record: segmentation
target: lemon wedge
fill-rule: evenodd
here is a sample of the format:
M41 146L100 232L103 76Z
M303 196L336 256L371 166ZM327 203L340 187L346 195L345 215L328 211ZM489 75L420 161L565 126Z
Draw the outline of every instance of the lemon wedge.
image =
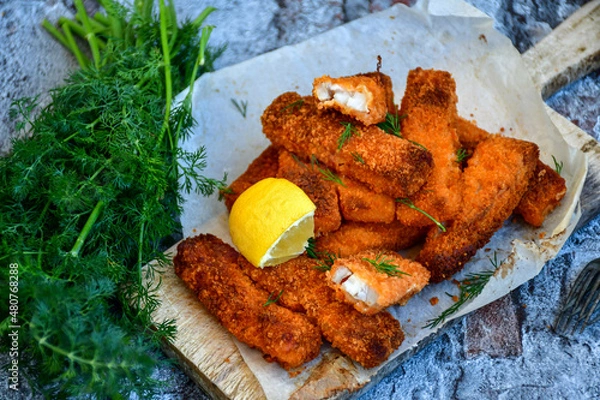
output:
M297 186L286 179L272 178L266 178L256 183L244 191L238 198L232 206L229 218L229 229L233 243L244 257L254 265L261 268L276 265L298 256L304 252L310 238L314 236L314 212L316 207L307 195Z

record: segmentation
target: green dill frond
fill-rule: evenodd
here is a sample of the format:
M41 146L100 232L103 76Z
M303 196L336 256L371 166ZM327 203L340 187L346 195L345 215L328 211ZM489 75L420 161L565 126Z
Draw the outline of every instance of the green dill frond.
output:
M458 149L456 155L457 159L456 160L457 163L462 163L469 155L467 150L463 148L459 148L461 149Z
M423 327L432 329L446 321L449 317L459 311L460 309L465 303L479 295L492 277L504 261L498 261L496 252L494 252L494 257L489 259L494 269L476 273L470 273L463 280L458 283L459 291L458 300L437 317L428 321L429 322ZM446 293L450 297L454 297L453 295Z
M263 307L266 307L272 304L274 304L279 300L282 295L284 291L283 288L278 294L274 295L274 293L270 293L267 300L263 305Z
M446 232L446 230L445 226L428 213L415 205L409 198L397 198L396 201L406 205L408 207L421 213L434 222L434 223L442 232Z
M358 131L354 125L350 122L340 122L344 127L344 129L341 135L338 139L337 144L337 150L341 149L344 144L354 135L359 135Z
M357 162L361 164L365 164L365 160L363 158L360 154L356 152L352 152L353 159Z
M559 162L553 154L552 157L554 164L554 168L557 173L558 174L560 175L564 166L563 160Z
M318 161L314 155L312 155L311 158L311 165L319 171L322 175L322 179L336 183L344 187L345 187L345 185L340 177L333 172L327 168L325 168L321 167Z
M243 117L244 118L246 118L248 102L246 100L242 100L238 102L237 100L232 98L231 101L236 109Z
M301 108L304 104L304 99L299 99L287 105L280 110L282 113L286 111L291 114L295 112Z
M406 275L410 276L410 274L400 270L398 265L390 263L389 260L384 257L382 253L379 253L374 260L367 258L362 258L362 260L367 262L372 265L378 272L397 277L399 276Z
M376 125L386 133L399 137L402 137L401 132L401 128L400 121L407 116L405 115L398 115L397 111L395 114L387 112L385 121Z

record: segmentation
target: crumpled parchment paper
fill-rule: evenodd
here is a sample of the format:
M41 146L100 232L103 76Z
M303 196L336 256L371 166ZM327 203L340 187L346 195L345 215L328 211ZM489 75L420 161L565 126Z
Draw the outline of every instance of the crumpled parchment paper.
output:
M378 56L382 57L382 71L392 77L397 104L402 96L408 71L416 67L443 69L452 73L457 85L459 115L476 120L479 126L489 131L532 141L540 146L542 160L549 165L554 166L553 157L563 163L562 176L567 180L568 192L560 207L551 215L539 230L510 220L455 278L460 280L465 274L493 269L490 258L494 255L502 264L481 294L452 317L456 318L496 300L538 274L546 262L556 255L576 225L579 215L578 199L588 167L584 154L568 146L547 115L540 95L536 91L519 54L508 39L494 30L492 20L470 6L457 0L420 1L412 8L400 5L349 23L300 44L284 47L244 62L203 76L195 83L193 97L193 114L197 124L193 134L182 146L191 151L205 145L207 152L207 167L203 174L219 179L227 172L230 182L244 171L248 165L269 143L261 132L260 115L273 99L285 91L296 91L303 95L311 94L313 78L326 74L335 77L376 70ZM400 320L406 335L405 341L388 362L414 347L441 327L425 330L425 325L453 303L445 293L458 293L456 286L448 281L427 287L403 307L393 307L389 310ZM185 237L209 231L230 243L225 206L214 195L209 198L193 194L184 194L185 202L182 218ZM302 373L293 378L276 364L266 363L259 352L237 343L242 355L262 386L268 399L287 399L306 378L318 360L309 363ZM367 370L358 366L353 373L360 384L368 382L380 367ZM244 118L231 101L247 102L247 112ZM436 296L440 302L433 307L428 300ZM322 352L331 351L325 345Z

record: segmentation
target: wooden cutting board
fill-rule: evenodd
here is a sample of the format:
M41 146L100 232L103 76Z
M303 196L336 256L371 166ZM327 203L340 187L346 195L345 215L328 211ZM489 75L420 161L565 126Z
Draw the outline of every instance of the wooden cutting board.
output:
M161 303L154 316L155 322L176 318L179 333L174 341L165 345L165 353L179 361L183 370L214 399L264 399L265 395L257 380L245 363L231 337L201 305L197 299L170 269L160 275L156 274L154 280L162 279L162 283L158 293ZM600 0L596 0L586 4L523 56L536 84L544 98L569 83L600 67ZM332 356L320 365L305 384L296 394L297 398L325 398L340 399L356 396L376 383L435 337L430 337L414 349L390 362L367 384L361 387L350 372L354 366L344 357ZM570 145L585 152L589 158L589 173L581 196L582 216L578 226L583 225L600 212L600 145L596 140L548 107L550 118ZM174 253L174 247L168 251Z

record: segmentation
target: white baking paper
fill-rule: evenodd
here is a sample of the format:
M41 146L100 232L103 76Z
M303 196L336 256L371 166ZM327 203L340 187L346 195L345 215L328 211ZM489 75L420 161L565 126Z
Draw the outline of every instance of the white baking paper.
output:
M378 56L382 57L382 71L392 77L397 104L402 96L408 71L416 67L433 68L450 71L457 83L459 115L475 120L484 129L532 141L540 145L542 161L554 166L554 158L563 164L562 175L567 181L568 191L565 199L539 230L509 221L456 277L492 269L490 258L494 253L503 264L481 294L452 317L457 318L501 297L538 274L546 262L556 255L574 228L580 215L578 201L587 170L586 158L582 153L568 146L547 115L540 95L536 91L519 54L508 39L493 29L493 21L472 7L458 1L439 0L419 3L412 8L400 5L352 22L297 45L289 46L203 76L195 83L193 95L193 114L198 124L192 135L182 146L189 151L206 146L208 165L203 174L219 179L227 172L230 182L247 169L247 165L270 144L261 132L260 115L276 96L287 91L296 91L303 95L311 94L313 78L326 74L335 77L376 70ZM400 320L407 338L392 359L413 348L437 330L423 329L425 325L453 303L445 293L457 293L457 287L449 281L427 287L404 307L393 307L389 310ZM193 194L184 194L185 201L182 219L185 237L209 231L230 243L225 205L214 196L209 198ZM241 353L261 384L268 399L287 399L302 383L318 360L309 364L299 376L292 378L275 363L266 363L259 352L238 343ZM359 384L367 383L379 368L366 370L358 366L353 373ZM245 117L234 107L233 101L248 103ZM433 307L429 301L434 296L441 301Z

